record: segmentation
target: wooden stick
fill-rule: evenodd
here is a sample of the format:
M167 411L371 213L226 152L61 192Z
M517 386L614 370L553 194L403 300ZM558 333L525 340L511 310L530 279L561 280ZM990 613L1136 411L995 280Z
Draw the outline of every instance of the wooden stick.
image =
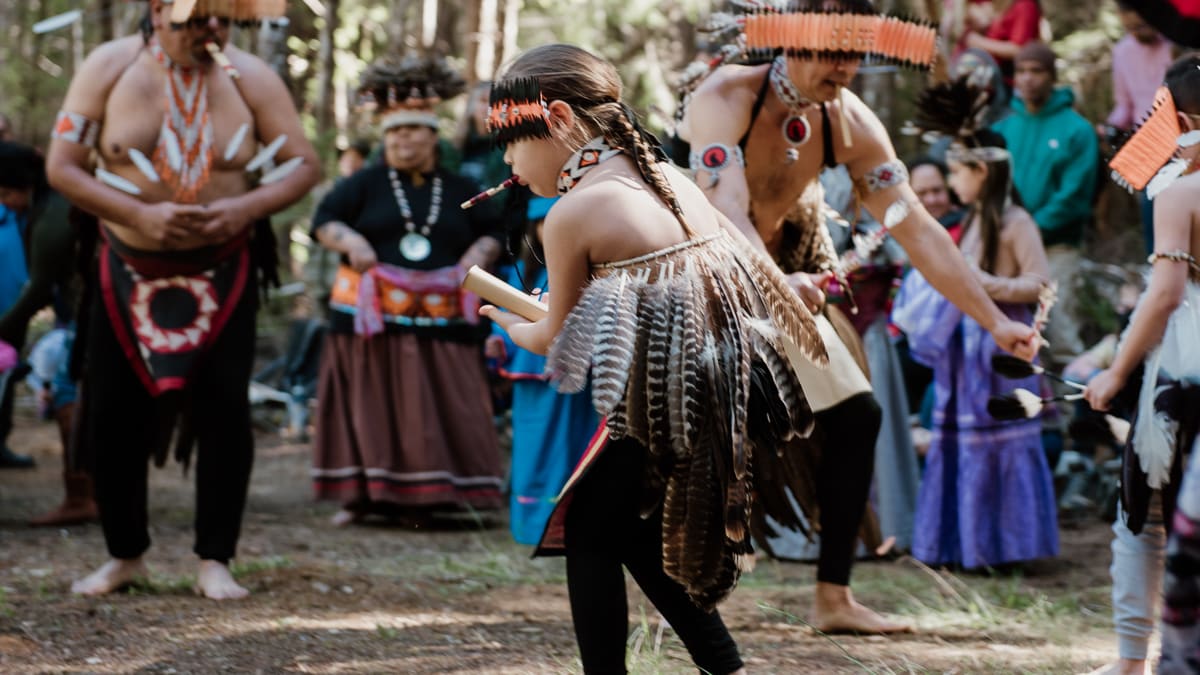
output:
M464 210L471 208L481 202L489 199L500 192L516 184L519 179L518 175L514 175L504 181L498 185L488 189L461 203L460 208Z
M473 264L462 283L463 288L476 294L490 303L514 313L530 321L536 321L545 317L549 311L547 305L534 299Z

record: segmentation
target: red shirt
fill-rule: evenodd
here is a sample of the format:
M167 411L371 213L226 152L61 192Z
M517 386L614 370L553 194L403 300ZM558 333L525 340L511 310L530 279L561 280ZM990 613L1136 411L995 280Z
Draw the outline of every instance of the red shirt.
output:
M1035 0L1016 0L1003 15L989 26L986 37L1013 43L1019 46L1039 38L1039 26L1042 15L1039 5Z
M1016 0L1000 18L992 23L987 32L985 37L1012 43L1019 46L1038 39L1040 34L1039 27L1042 16L1039 4L1034 0ZM1010 59L997 59L1007 85L1011 87L1014 65Z

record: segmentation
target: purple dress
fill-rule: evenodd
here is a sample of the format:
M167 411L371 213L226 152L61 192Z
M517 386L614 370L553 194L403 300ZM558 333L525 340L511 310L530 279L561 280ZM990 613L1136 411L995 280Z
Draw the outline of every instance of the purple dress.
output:
M1051 476L1041 441L1039 419L998 422L985 411L989 396L1023 388L1036 392L1040 390L1037 376L1021 380L1006 379L991 372L990 359L999 349L988 332L948 301L915 270L907 278L893 308L893 321L907 333L913 357L934 370L935 400L932 435L915 516L912 552L917 559L931 565L960 564L967 569L1055 556L1058 552L1056 503ZM1023 305L999 304L1000 308L1011 318L1029 323L1031 312Z

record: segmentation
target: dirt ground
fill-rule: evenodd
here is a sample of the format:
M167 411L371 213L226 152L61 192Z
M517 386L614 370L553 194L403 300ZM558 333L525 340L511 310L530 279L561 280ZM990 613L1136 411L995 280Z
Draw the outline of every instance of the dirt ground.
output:
M219 603L192 595L195 560L191 552L192 485L176 466L152 472L150 582L126 592L99 599L72 597L69 584L106 559L98 525L46 530L28 529L24 521L54 505L61 496L59 454L53 428L21 411L11 447L37 456L37 470L0 470L0 671L7 673L89 672L208 673L544 673L579 672L560 559L529 559L529 549L512 543L502 515L483 528L469 524L422 532L384 524L335 529L326 523L335 505L312 503L307 476L309 448L262 435L235 573L254 593L247 600ZM803 624L815 579L812 565L762 561L721 608L752 673L917 673L1086 672L1116 656L1109 621L1108 528L1097 520L1085 520L1062 529L1062 556L1001 577L929 571L910 559L860 564L853 584L860 599L877 608L913 619L920 628L918 634L891 638L816 635ZM632 584L629 666L633 673L695 673L680 643L662 625Z

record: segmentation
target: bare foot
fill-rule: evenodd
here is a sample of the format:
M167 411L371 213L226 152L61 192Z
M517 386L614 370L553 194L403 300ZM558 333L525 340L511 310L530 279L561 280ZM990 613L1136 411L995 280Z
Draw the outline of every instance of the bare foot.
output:
M73 583L71 587L72 593L81 595L94 596L106 594L125 587L137 579L148 576L148 572L141 557L133 559L111 559L90 575Z
M331 517L330 522L334 527L343 527L360 522L363 515L359 512L347 509L341 509Z
M1147 661L1143 659L1133 659L1121 658L1117 662L1103 666L1090 672L1086 675L1146 675L1147 671Z
M856 602L853 598L849 587L822 582L817 582L814 606L809 618L810 625L815 629L824 633L842 633L883 634L913 632L914 628L910 623L893 621Z
M201 560L198 572L195 591L199 594L209 598L219 600L244 598L249 595L249 591L236 583L231 574L227 565L213 560Z

